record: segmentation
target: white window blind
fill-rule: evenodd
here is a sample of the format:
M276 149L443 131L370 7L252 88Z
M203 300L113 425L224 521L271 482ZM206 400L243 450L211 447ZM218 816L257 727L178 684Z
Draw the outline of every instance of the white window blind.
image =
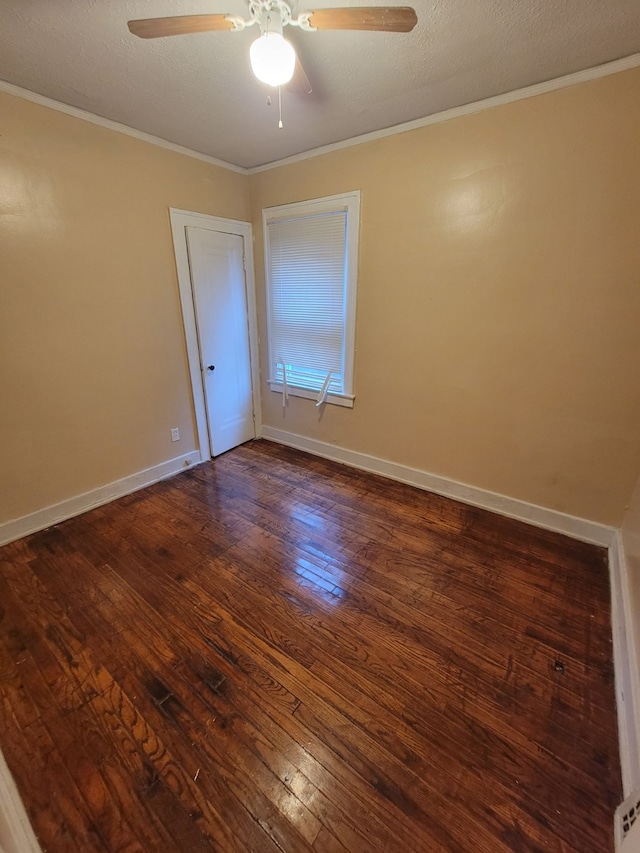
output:
M287 371L287 385L315 391L321 390L328 373L332 373L328 393L345 393L345 331L347 299L347 209L331 211L266 221L268 248L268 271L270 295L270 337L271 379L277 383L283 382L283 363Z
M263 209L269 345L269 384L273 392L281 393L284 406L290 395L314 399L318 406L327 403L349 407L354 405L353 382L360 192L347 193Z

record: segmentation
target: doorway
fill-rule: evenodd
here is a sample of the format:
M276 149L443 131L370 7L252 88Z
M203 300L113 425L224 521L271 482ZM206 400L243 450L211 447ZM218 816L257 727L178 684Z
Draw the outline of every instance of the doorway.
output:
M171 222L200 455L202 462L260 434L257 333L253 271L251 224L170 208Z

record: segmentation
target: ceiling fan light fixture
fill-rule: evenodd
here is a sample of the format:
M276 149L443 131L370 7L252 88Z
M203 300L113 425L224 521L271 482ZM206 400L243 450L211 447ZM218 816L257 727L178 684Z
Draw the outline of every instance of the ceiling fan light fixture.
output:
M275 87L284 85L292 79L296 61L296 55L293 46L280 33L271 31L264 33L250 45L250 59L252 70L257 79L266 84Z

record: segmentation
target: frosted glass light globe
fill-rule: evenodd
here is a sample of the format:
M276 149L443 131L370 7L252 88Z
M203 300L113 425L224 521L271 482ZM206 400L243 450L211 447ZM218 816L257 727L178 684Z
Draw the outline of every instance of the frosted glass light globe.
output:
M250 61L254 75L262 82L274 87L286 84L291 80L295 68L296 56L293 46L280 34L276 32L267 32L262 35L251 44L250 51Z

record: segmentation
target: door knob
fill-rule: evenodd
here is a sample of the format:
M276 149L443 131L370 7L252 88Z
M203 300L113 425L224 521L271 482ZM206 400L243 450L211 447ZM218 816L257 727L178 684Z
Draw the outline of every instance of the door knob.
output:
M207 369L210 371L214 371L215 369L215 365L208 365Z

